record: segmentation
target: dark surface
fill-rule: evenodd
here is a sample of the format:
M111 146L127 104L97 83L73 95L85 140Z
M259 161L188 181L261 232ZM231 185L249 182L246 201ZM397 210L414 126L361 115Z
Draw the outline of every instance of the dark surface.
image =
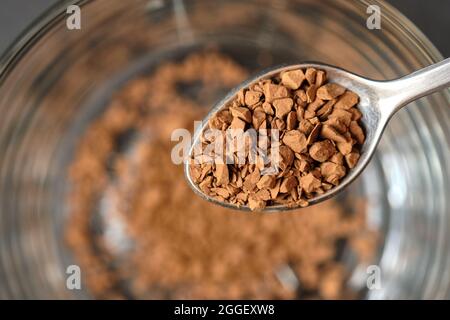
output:
M37 18L50 6L58 2L57 0L0 0L0 55L2 55L7 48L27 27L32 22Z
M445 58L450 57L450 0L389 0L389 2L402 12L406 16L415 23L434 44L440 51Z
M445 57L450 57L450 37L449 33L450 29L450 0L389 0L389 2L395 6L415 23L430 39L437 47ZM53 4L58 2L58 0L0 0L0 55L23 30L48 7Z

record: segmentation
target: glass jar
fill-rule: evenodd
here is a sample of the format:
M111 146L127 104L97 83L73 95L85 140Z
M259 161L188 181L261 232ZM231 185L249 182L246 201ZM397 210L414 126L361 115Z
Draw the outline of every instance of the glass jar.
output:
M252 71L274 64L313 60L333 64L370 78L389 79L401 76L442 59L441 55L419 30L395 9L382 1L330 0L235 1L145 0L97 0L77 2L81 9L81 30L68 30L66 9L71 1L55 6L31 26L1 60L0 71L0 298L89 298L87 291L66 290L66 267L74 262L62 239L67 214L68 168L78 141L88 125L102 110L104 99L119 85L143 69L157 65L160 61L179 58L187 52L210 46L216 46ZM366 298L436 299L450 298L450 257L447 246L450 241L450 201L448 197L450 189L450 113L448 92L442 92L417 101L394 116L369 167L352 187L352 191L361 194L368 203L369 226L382 234L377 264L381 271L382 289L367 291ZM381 30L369 30L366 25L367 6L379 5L381 12ZM355 268L351 281L357 281L365 274L365 269Z

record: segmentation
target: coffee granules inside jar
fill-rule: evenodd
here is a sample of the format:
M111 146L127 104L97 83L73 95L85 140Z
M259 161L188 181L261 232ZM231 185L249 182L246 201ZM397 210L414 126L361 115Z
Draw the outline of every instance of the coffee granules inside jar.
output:
M166 62L162 64L150 74L131 81L116 93L102 115L92 123L81 140L70 171L72 190L69 197L70 214L67 226L67 240L82 271L83 280L93 297L107 299L131 298L150 299L154 298L245 299L296 298L351 298L357 295L346 287L348 271L340 261L343 244L363 262L369 262L376 246L376 236L366 228L363 202L353 202L353 210L345 210L334 200L293 212L275 215L237 212L210 204L196 196L185 183L182 166L173 165L170 155L173 144L170 140L170 133L177 128L192 128L194 120L202 119L214 100L247 77L246 71L227 57L214 52L191 54L179 63ZM286 281L285 273L295 274L296 281Z
M220 201L257 210L273 205L308 206L308 200L326 192L336 186L358 162L360 155L359 149L366 138L359 122L362 115L356 106L360 98L354 93L335 83L328 83L325 71L310 68L290 70L259 82L241 90L232 101L213 116L204 130L200 142L204 152L199 152L192 157L190 164L190 173L193 181L203 193ZM270 158L269 152L264 152L260 159L251 152L251 146L266 150L277 143L279 157L278 170L274 173L263 173L268 161L262 160ZM259 140L249 138L242 133L252 130L259 133ZM224 141L216 150L210 147L218 145L219 138ZM275 129L279 132L276 137L271 135ZM240 141L244 141L240 147L235 147ZM219 132L210 135L214 130ZM241 158L237 156L241 151Z

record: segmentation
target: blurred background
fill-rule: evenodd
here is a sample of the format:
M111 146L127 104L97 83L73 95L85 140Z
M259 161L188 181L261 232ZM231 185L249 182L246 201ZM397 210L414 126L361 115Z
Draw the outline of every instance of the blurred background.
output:
M440 51L444 57L450 56L450 39L445 31L450 29L450 19L447 18L450 11L450 1L446 0L431 0L427 1L419 0L387 0L395 6L421 29ZM0 55L29 24L32 21L38 17L50 6L58 2L58 0L1 0L2 8L0 12Z

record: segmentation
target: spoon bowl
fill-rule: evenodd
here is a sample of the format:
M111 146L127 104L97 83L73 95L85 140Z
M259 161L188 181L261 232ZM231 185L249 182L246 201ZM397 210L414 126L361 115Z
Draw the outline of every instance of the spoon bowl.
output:
M408 103L449 86L450 82L450 58L441 62L425 68L402 78L388 81L380 81L368 79L334 66L316 63L307 63L279 66L265 70L244 82L232 90L221 100L215 105L203 120L201 125L195 132L188 158L190 158L209 120L220 110L229 104L235 97L240 90L260 81L274 77L282 72L299 69L315 68L325 71L329 82L336 83L357 94L360 99L357 106L362 115L361 121L365 134L365 141L360 150L360 157L356 166L350 170L340 183L324 193L308 200L309 205L314 205L337 195L353 182L363 171L374 154L386 126L393 114ZM239 206L218 200L202 192L192 179L189 168L189 161L185 161L184 168L186 179L194 192L206 200L232 209L249 211L248 206ZM271 205L261 211L268 212L283 211L297 209L301 206Z

